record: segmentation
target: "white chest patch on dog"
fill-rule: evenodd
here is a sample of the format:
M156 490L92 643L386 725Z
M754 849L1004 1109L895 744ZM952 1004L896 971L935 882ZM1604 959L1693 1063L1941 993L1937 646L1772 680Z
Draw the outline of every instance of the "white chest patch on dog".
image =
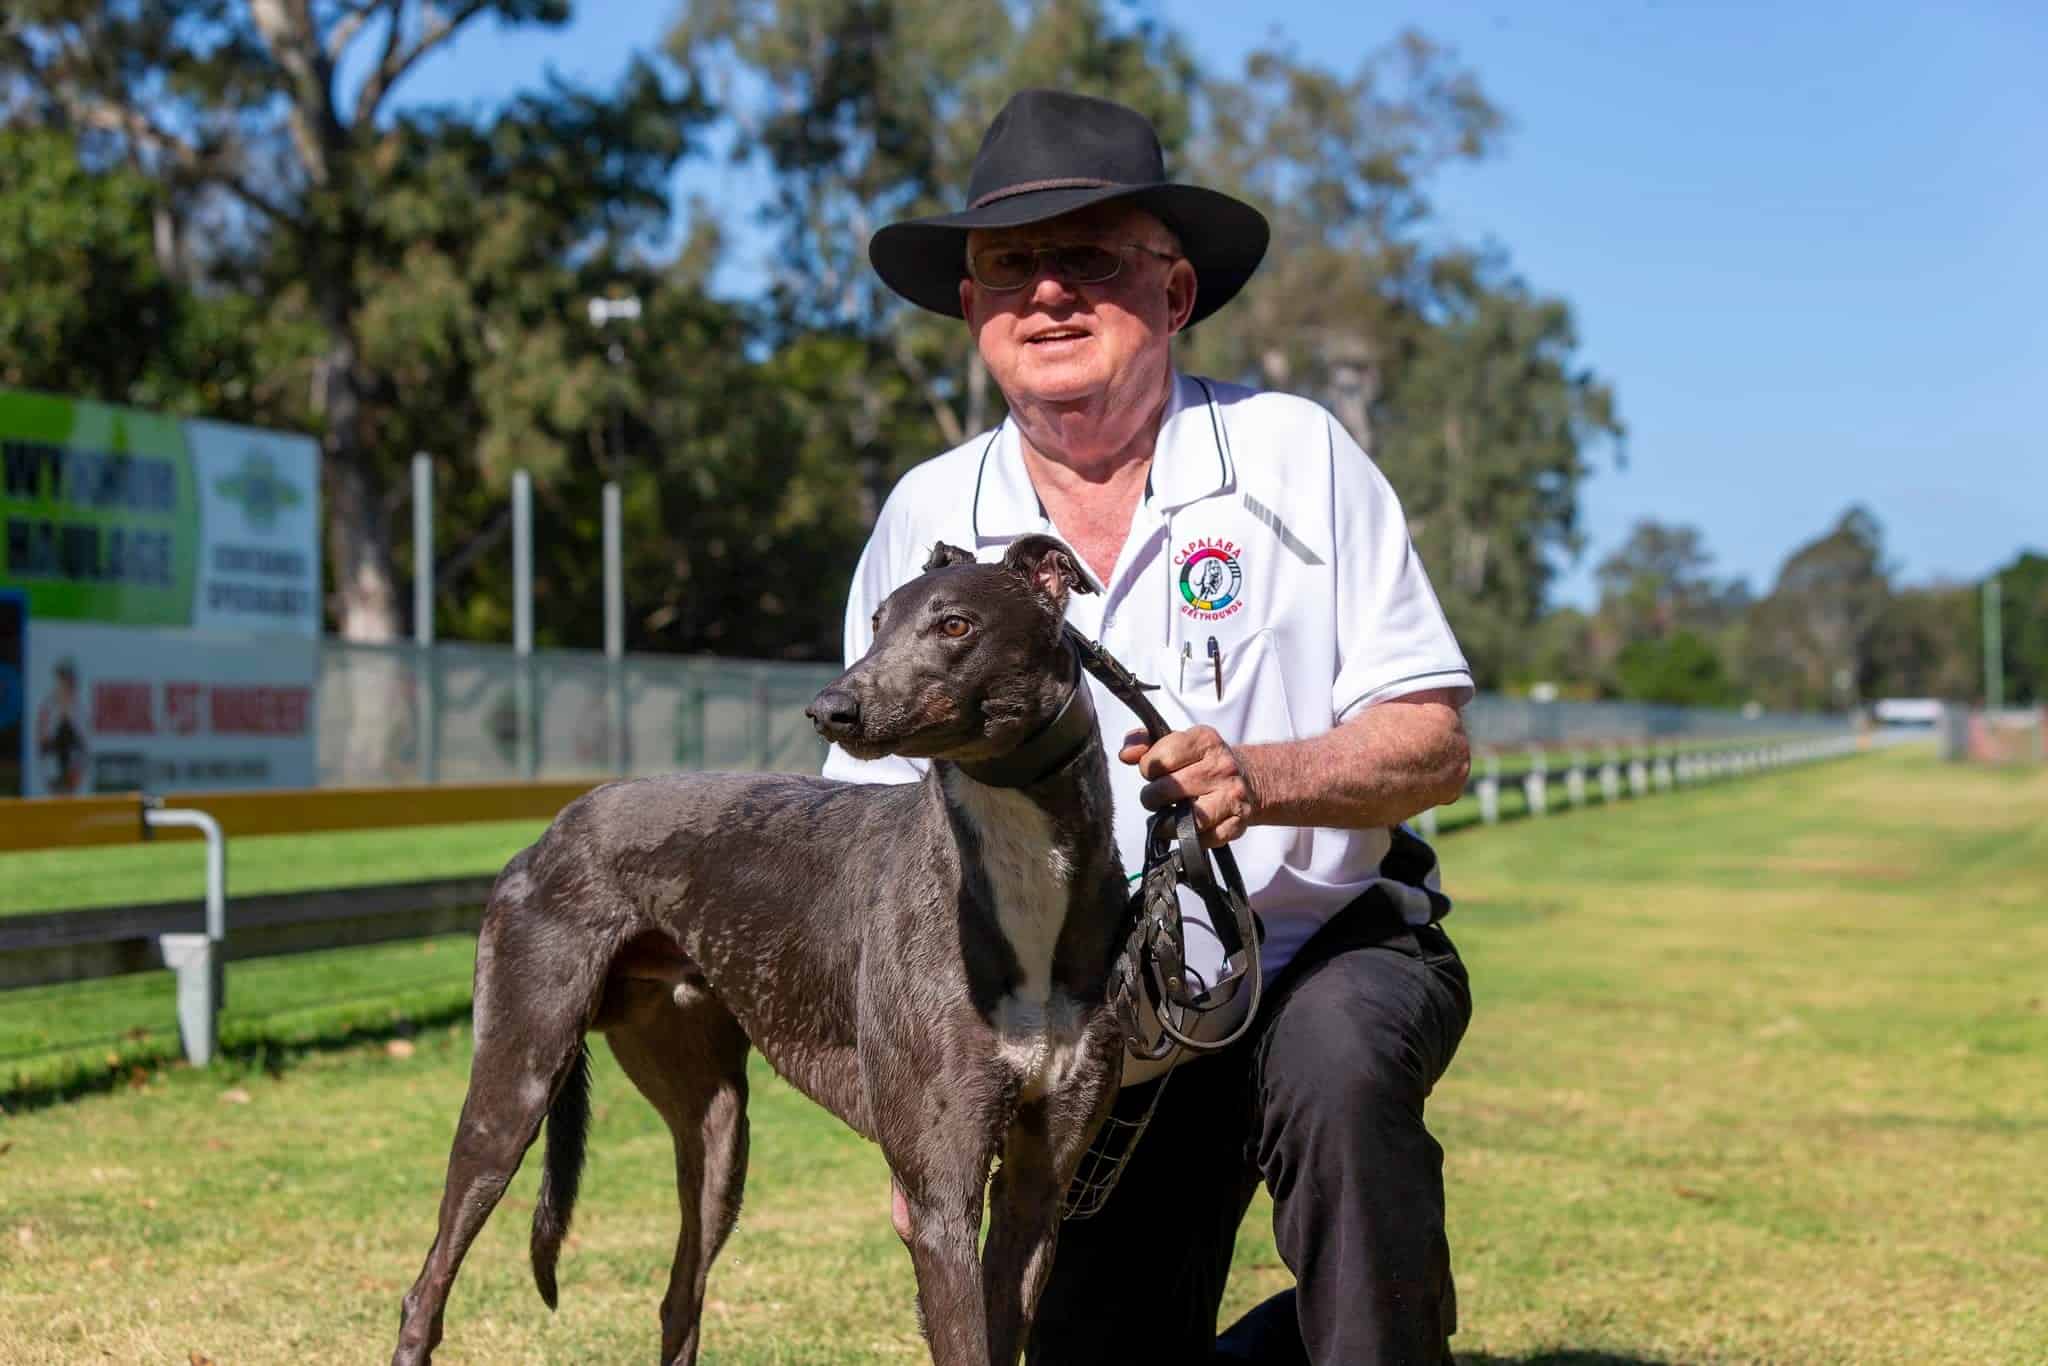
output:
M1018 1000L1044 1002L1050 989L1052 962L1064 921L1072 872L1068 859L1055 846L1050 818L1036 803L1018 791L988 787L956 774L949 775L948 793L965 817L979 848L983 872L992 893L998 924L1019 964L1020 978L1014 994Z
M990 1022L996 1033L998 1058L1019 1076L1021 1097L1032 1100L1067 1083L1081 1059L1081 1011L1065 994L1052 989L1052 964L1067 909L1072 866L1054 844L1051 822L1042 809L1020 792L991 788L953 774L947 790L973 832L995 906L997 922L1020 968L1016 988L997 1003Z

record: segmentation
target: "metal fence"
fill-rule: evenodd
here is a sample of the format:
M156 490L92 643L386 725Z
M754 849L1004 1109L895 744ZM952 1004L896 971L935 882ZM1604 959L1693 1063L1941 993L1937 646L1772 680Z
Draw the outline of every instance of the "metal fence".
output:
M838 671L833 665L630 654L616 666L596 651L538 651L523 660L507 647L467 644L373 646L329 640L323 647L318 696L320 782L349 785L642 774L693 769L816 771L825 754L802 709ZM1850 718L1598 702L1540 702L1483 694L1466 711L1467 726L1480 750L1666 744L1844 734L1853 726Z
M629 656L615 666L597 651L538 651L523 660L506 647L459 644L371 646L328 641L323 648L318 698L320 782L327 785L599 776L699 769L816 771L824 752L802 709L838 671L830 666L669 656Z

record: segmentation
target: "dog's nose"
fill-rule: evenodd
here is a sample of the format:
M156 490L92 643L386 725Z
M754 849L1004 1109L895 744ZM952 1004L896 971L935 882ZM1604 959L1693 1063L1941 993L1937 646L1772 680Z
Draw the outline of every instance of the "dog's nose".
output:
M854 695L844 689L828 688L820 693L806 710L806 714L820 733L828 736L857 730L860 718L859 702Z

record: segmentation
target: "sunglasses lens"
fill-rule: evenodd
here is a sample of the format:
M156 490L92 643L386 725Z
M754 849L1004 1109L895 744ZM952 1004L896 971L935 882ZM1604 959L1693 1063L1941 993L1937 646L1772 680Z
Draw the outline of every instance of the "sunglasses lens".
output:
M978 282L991 289L1004 290L1016 289L1029 282L1036 273L1037 257L1035 252L1027 249L1007 249L995 248L976 253L972 259L973 275Z
M1121 257L1117 252L1094 244L1077 244L1056 248L1054 258L1062 277L1075 283L1097 283L1111 278L1116 274L1121 263Z
M1039 274L1041 258L1048 259L1055 273L1069 283L1087 284L1105 281L1117 275L1122 263L1121 254L1116 250L1093 244L1070 244L1039 249L1017 248L990 248L973 254L970 263L971 274L976 281L986 288L999 291L1015 290L1031 283Z

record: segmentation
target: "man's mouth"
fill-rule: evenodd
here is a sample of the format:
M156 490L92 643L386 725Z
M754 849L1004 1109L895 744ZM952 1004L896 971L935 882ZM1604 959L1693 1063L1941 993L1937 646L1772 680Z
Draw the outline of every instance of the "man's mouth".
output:
M1057 327L1044 330L1027 338L1027 345L1033 345L1081 340L1092 335L1084 329L1068 327Z

